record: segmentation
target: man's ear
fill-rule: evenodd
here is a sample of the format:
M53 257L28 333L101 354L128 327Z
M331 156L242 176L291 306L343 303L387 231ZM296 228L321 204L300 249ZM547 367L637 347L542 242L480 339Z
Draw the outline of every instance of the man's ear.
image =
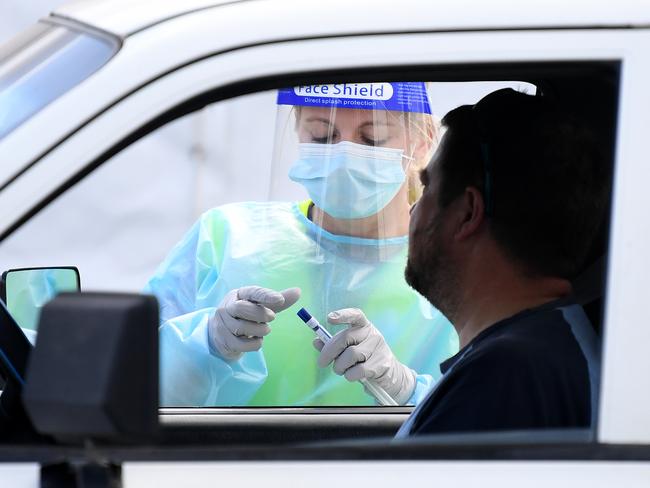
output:
M476 234L484 221L485 217L485 207L482 193L476 187L467 187L462 195L457 202L457 214L456 229L454 235L455 240L463 240Z

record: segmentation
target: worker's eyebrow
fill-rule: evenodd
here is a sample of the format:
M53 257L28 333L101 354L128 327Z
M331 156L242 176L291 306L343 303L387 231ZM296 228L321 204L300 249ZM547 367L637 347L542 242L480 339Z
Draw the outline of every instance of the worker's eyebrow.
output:
M313 117L308 117L306 120L306 122L320 122L327 125L331 125L331 121L328 119L321 117L315 116L311 116Z
M425 167L425 169L420 170L419 174L420 182L421 182L423 186L427 186L429 182L429 178Z
M396 124L391 121L369 121L362 123L359 127L361 128L377 126L381 126L392 127L396 125Z

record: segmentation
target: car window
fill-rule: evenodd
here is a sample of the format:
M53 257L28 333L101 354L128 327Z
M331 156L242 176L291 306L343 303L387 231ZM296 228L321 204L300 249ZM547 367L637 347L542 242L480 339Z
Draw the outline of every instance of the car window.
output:
M452 107L475 103L484 95L505 86L534 95L537 87L525 82L502 81L494 82L343 83L260 92L216 103L166 124L121 151L47 207L2 243L2 260L12 266L78 265L85 290L147 291L159 297L161 315L161 405L169 407L316 406L365 406L392 405L390 396L370 385L348 380L329 367L318 367L318 352L312 343L316 335L297 314L302 309L315 318L331 336L348 326L329 323L328 313L347 308L359 308L381 333L394 354L417 373L417 389L398 403L411 405L421 399L440 376L439 363L458 351L458 337L447 319L406 284L403 275L407 248L408 206L417 200L420 189L418 171L428 162L441 136L440 120ZM233 321L229 314L245 296L257 304L280 299L249 287L283 291L287 305L268 304L275 316L256 316L256 310L238 310L249 321ZM364 96L372 91L388 100L400 98L399 107L347 108L345 99L364 103ZM350 177L345 166L356 162L365 170ZM371 218L393 205L392 216L379 219ZM323 96L322 90L341 93L339 98ZM337 185L321 185L326 173ZM225 334L213 334L217 319Z
M68 27L41 22L35 25L10 42L0 46L0 140L44 107L95 72L117 52L118 42L110 37L72 29Z

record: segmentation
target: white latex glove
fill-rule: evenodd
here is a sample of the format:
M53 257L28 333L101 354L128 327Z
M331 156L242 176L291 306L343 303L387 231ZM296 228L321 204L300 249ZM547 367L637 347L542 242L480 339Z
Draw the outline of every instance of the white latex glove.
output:
M318 366L324 367L333 362L333 369L336 374L342 375L349 381L357 381L364 378L382 388L400 405L405 405L414 392L416 381L416 373L412 370L398 361L394 355L381 334L359 309L349 308L331 312L328 316L328 322L332 324L350 324L349 328L338 333L325 345L320 339L314 340L313 344L321 353L318 359Z
M274 320L275 314L293 305L299 298L301 292L299 288L291 288L279 292L270 289L257 286L248 286L230 291L224 298L214 314L210 319L208 326L208 341L213 351L227 361L236 361L246 352L259 350L262 346L263 337L271 332L268 322Z

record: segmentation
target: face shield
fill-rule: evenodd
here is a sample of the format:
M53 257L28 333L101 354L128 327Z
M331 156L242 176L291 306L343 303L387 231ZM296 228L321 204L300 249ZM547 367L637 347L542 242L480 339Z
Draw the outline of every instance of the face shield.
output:
M437 134L425 82L398 82L393 83L351 83L303 86L279 90L276 132L271 174L270 195L272 200L298 202L305 217L325 234L363 240L367 244L374 240L379 245L386 239L403 238L408 234L409 207L420 195L418 172L427 164L437 142Z

